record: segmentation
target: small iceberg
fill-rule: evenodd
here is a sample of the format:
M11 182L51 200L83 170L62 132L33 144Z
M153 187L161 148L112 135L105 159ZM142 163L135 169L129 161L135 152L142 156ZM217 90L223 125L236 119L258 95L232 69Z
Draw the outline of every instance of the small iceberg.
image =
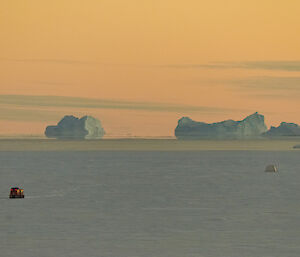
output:
M267 166L266 165L265 172L278 172L278 169L276 165L271 164Z

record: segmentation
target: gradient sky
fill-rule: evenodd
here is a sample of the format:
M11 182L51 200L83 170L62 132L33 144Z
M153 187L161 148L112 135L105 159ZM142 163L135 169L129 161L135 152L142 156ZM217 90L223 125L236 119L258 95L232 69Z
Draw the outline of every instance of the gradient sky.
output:
M177 120L182 116L189 116L196 120L211 122L230 118L240 119L256 111L265 114L267 125L277 125L281 121L300 123L300 0L279 1L269 0L212 0L208 1L190 0L185 1L173 0L53 0L49 1L33 0L20 1L0 0L0 134L42 134L46 125L56 123L64 114L93 115L101 120L109 136L173 136Z

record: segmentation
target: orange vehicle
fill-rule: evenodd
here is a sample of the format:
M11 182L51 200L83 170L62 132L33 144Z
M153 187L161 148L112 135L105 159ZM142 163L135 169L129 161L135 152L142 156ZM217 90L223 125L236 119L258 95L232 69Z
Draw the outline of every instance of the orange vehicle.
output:
M18 187L12 187L10 191L9 199L10 198L24 198L24 190Z

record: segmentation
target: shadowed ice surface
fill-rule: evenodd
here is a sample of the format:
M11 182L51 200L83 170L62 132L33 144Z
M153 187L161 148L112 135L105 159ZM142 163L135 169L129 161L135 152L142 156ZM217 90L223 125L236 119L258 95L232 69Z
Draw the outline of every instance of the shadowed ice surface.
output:
M0 159L0 236L1 256L44 257L62 256L142 257L263 257L298 257L300 253L300 169L298 152L226 151L171 152L0 152ZM9 186L23 186L26 199L8 199ZM271 163L279 164L279 173L264 173L264 167Z

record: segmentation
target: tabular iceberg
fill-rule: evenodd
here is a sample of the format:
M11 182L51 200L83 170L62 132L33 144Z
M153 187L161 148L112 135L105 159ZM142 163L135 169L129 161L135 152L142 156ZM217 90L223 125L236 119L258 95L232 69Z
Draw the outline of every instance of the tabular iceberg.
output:
M71 115L69 116L64 116L59 122L56 126L48 126L45 131L45 135L49 138L66 139L100 139L104 136L105 132L99 120L91 116L85 116L80 119Z

